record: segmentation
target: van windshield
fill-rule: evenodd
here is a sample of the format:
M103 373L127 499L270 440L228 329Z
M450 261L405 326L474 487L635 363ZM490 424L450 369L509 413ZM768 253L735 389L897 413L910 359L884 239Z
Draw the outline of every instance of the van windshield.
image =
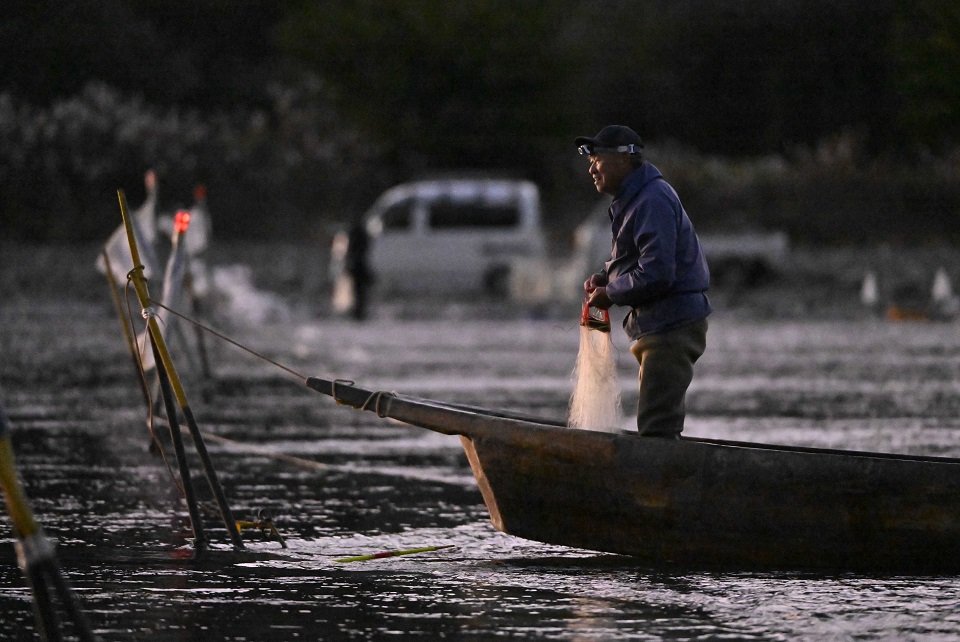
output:
M383 229L388 230L408 230L411 225L413 200L403 200L388 207L381 216Z
M495 203L442 201L431 204L429 214L430 226L435 229L450 228L507 227L514 227L519 224L520 214L518 207L514 204L504 203Z

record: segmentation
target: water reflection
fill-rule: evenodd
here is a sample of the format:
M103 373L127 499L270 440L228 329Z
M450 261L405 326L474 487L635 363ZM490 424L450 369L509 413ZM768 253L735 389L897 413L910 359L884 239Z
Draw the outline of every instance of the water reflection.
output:
M111 318L78 309L72 321L85 336L77 352L49 354L41 359L62 374L52 383L2 370L22 475L44 529L59 542L60 561L103 640L369 639L398 635L460 639L515 638L593 640L689 638L772 639L951 637L959 630L956 579L688 572L648 569L626 558L522 541L493 531L457 439L397 425L335 405L242 356L219 352L211 398L194 407L201 427L228 439L207 444L237 519L252 519L262 507L270 509L290 548L247 531L247 551L233 553L201 479L198 483L215 551L195 560L180 498L162 461L148 454L143 415ZM690 396L689 435L897 452L960 455L960 375L956 363L960 342L955 326L889 326L875 322L809 323L749 323L720 317L711 326L711 343ZM519 319L508 321L374 321L360 328L340 322L301 321L271 328L261 341L278 360L321 375L348 376L378 388L557 417L564 415L578 336L568 325ZM7 538L0 546L0 605L5 631L28 637L33 628L29 598ZM341 557L417 547L450 546L433 552L347 564L335 562ZM41 322L19 329L29 350L42 350L51 328ZM634 375L631 357L622 345L618 359L629 404ZM27 356L15 354L8 363L25 364Z

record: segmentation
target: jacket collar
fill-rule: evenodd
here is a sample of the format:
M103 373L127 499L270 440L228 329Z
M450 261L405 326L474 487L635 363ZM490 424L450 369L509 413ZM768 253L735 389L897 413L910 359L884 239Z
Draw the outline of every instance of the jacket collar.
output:
M634 200L635 196L649 183L662 177L661 172L651 163L644 161L641 165L628 174L615 197L611 203L609 211L611 220L618 218L622 213L627 204Z

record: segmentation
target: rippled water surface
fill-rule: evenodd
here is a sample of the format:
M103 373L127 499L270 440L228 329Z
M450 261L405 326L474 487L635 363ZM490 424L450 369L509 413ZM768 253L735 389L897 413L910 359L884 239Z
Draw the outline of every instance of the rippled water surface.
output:
M20 300L0 307L0 375L22 479L37 516L58 546L60 561L100 638L191 640L375 639L394 637L485 639L956 639L960 634L960 584L955 577L890 577L660 571L623 557L539 544L494 531L457 439L401 425L336 405L277 368L220 343L208 343L213 381L183 366L187 392L236 518L251 521L260 509L269 509L289 548L254 531L245 531L247 551L232 552L196 461L191 461L214 551L193 560L185 510L163 459L150 453L144 402L110 305ZM688 435L934 455L960 456L960 333L956 324L892 324L868 319L832 321L749 321L719 312L710 323L709 344L689 396ZM302 374L355 380L367 387L557 417L564 416L579 336L575 322L493 314L465 304L417 319L400 309L380 308L374 320L361 325L300 314L249 327L234 319L227 327L236 339ZM28 589L15 563L8 518L0 512L0 638L29 638L34 630ZM625 403L634 404L635 368L622 335L615 335ZM346 556L430 546L446 547L414 555L350 563L335 561Z

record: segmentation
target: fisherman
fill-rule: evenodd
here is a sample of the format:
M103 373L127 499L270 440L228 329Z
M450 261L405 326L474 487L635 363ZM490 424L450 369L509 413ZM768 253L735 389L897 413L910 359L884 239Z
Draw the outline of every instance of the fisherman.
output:
M639 362L639 395L637 424L640 435L678 439L683 428L686 392L692 380L694 364L705 350L708 316L712 310L706 293L709 286L709 270L695 230L675 191L656 167L643 159L643 144L639 135L629 127L614 125L605 127L593 137L579 137L575 140L579 153L589 159L589 173L598 192L612 196L609 212L613 236L611 255L600 272L590 276L584 284L589 304L602 309L617 305L630 308L622 324L632 342L630 349Z

